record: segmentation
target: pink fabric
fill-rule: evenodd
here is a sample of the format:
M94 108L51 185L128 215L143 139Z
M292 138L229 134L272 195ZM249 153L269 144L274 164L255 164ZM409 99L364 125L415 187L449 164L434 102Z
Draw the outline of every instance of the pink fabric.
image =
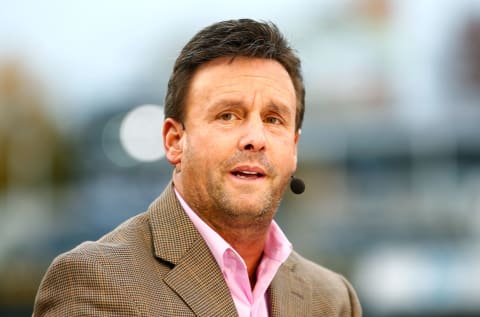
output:
M257 280L252 293L247 270L245 263L238 253L218 234L197 215L188 205L175 189L175 193L185 211L207 244L222 271L233 298L235 304L240 317L269 317L269 304L267 290L273 278L280 266L288 257L292 250L292 246L277 224L273 220L272 222L266 242L263 257L257 269Z

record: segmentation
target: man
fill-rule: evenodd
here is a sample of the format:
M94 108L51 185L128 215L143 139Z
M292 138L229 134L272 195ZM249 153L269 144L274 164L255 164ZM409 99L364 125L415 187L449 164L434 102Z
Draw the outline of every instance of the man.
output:
M127 221L96 242L86 242L55 259L42 281L34 307L34 316L332 316L362 316L356 293L344 278L303 258L295 252L273 219L283 193L296 169L298 143L304 110L304 89L299 60L274 24L242 19L216 23L202 30L191 39L176 60L166 96L163 138L166 157L174 168L172 181L147 211Z

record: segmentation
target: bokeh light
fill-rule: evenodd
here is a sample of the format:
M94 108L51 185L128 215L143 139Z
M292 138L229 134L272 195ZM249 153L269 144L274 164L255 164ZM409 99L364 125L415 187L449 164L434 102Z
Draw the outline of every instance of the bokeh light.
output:
M147 162L155 161L161 159L164 155L162 140L163 108L160 105L146 104L137 107L128 113L124 118L120 126L120 140L123 147L130 156L138 161Z

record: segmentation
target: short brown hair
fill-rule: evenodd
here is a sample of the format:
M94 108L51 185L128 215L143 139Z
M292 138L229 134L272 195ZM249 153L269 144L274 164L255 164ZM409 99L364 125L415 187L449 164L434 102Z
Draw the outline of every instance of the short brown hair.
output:
M305 102L305 90L301 70L301 63L295 52L281 33L276 25L271 22L261 22L249 19L240 19L236 20L229 20L215 23L199 31L184 47L175 62L166 93L164 110L165 118L172 118L183 123L185 116L185 101L191 79L199 66L220 57L232 57L239 56L272 59L278 61L287 71L293 83L296 93L297 100L296 123L296 130L300 129L303 121Z

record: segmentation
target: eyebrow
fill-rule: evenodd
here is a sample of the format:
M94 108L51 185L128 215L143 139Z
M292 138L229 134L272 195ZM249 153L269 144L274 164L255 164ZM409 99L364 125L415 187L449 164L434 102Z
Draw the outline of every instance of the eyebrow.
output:
M207 105L207 112L210 113L218 112L218 111L226 109L233 107L241 107L243 106L243 102L239 99L225 98L220 98L212 103L212 104Z
M244 102L239 97L238 99L229 97L230 98L221 98L215 101L208 106L208 111L215 111L223 108L236 107L240 107L244 106ZM284 115L291 115L291 110L286 104L275 102L277 101L272 101L265 107L269 110Z
M269 103L267 107L268 109L278 113L285 116L291 115L291 109L287 106L283 104L271 103Z

